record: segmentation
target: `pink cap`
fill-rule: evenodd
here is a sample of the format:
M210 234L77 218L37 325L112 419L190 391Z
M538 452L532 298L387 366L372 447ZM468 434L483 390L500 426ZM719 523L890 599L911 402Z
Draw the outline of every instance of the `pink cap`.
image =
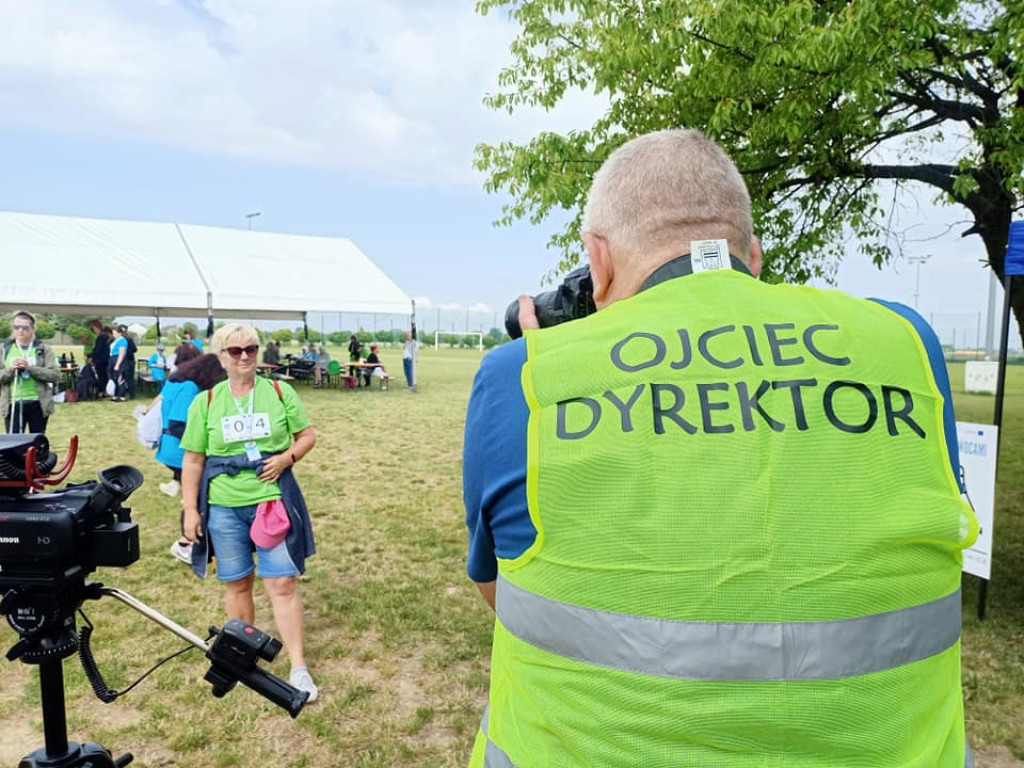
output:
M250 530L250 537L257 546L266 549L272 549L284 540L290 527L287 511L283 502L279 499L261 502L258 506L255 517Z

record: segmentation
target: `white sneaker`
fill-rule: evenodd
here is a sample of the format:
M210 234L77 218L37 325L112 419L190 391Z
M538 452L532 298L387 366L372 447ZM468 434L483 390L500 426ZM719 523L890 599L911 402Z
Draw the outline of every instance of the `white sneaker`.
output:
M293 669L290 674L290 684L301 691L308 692L309 696L306 703L311 703L317 700L318 696L318 689L307 669Z
M192 544L183 544L177 541L170 546L170 552L175 558L184 563L191 565L192 563Z
M166 495L173 497L177 497L180 492L180 483L174 479L165 483L160 483L158 487L160 491Z

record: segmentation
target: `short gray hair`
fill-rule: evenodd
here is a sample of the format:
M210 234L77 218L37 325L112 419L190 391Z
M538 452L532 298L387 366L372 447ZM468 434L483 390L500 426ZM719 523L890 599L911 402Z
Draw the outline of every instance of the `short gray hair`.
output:
M688 251L690 239L727 239L732 254L748 262L753 228L749 192L735 164L722 149L697 129L662 130L638 137L621 146L609 156L595 175L584 212L582 231L606 237L613 255L630 260L640 260L675 248L681 256Z

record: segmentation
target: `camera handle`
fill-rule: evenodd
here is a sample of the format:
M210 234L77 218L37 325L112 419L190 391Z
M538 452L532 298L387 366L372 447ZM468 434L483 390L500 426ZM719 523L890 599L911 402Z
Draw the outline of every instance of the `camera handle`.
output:
M73 624L55 632L61 637L52 640L52 652L46 648L50 638L34 642L35 651L26 662L39 666L45 746L24 757L17 768L122 768L133 761L133 755L127 753L115 759L106 748L95 742L78 743L68 741L64 689L63 659L73 654L78 647ZM212 665L205 678L213 684L213 694L218 697L224 696L239 681L296 717L306 702L309 694L298 690L260 667L240 668L233 658L221 658L216 643L209 643L134 597L118 588L93 583L85 586L84 599L99 599L103 596L114 597L205 653ZM261 656L271 661L281 647L272 643ZM7 656L11 660L22 653L20 642ZM260 633L249 625L239 622L246 632ZM210 627L213 633L218 634L220 630Z
M288 712L293 718L297 716L308 699L308 693L300 691L262 668L255 665L255 657L251 666L240 665L236 656L237 648L224 648L216 641L209 643L120 589L96 585L99 593L116 598L187 642L202 650L211 663L211 667L204 679L212 684L214 697L222 697L239 682ZM237 628L247 635L262 635L259 630L242 622L232 621L225 627L225 631ZM271 662L282 646L274 640L261 657ZM221 636L223 631L211 626L211 635Z

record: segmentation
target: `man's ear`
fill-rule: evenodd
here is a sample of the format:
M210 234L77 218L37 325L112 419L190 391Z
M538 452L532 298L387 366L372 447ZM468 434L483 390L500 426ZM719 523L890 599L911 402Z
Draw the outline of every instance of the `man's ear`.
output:
M750 260L748 265L752 275L756 278L760 276L763 264L763 255L761 245L759 240L756 236L752 236L750 248Z
M588 232L583 232L582 238L589 256L591 277L593 284L593 297L595 303L599 308L605 304L611 284L614 279L614 269L607 239L603 236Z

